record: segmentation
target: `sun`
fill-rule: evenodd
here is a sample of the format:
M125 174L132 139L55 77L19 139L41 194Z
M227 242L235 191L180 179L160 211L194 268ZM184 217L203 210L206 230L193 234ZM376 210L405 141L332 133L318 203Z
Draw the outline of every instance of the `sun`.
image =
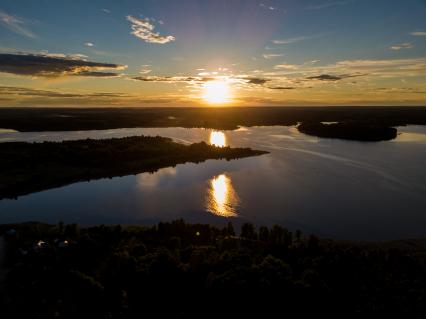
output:
M204 83L203 88L203 99L207 102L211 104L218 104L225 103L229 102L230 96L230 89L229 85L226 80L213 80L215 81L211 81Z

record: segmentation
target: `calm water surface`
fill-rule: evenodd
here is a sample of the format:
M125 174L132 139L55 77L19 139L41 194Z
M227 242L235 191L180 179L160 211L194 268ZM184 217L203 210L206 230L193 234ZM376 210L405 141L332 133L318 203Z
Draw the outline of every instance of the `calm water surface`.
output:
M98 131L21 133L8 130L0 130L0 142L11 141L55 141L86 138L105 138L138 135L158 135L170 137L182 143L206 141L216 145L246 146L272 152L268 155L231 161L221 160L210 160L200 164L186 164L162 169L153 174L145 173L137 175L79 183L20 197L16 200L0 200L0 223L20 222L34 220L55 223L61 220L68 223L74 222L82 224L148 224L180 218L193 222L204 222L221 225L229 221L238 224L248 221L261 225L281 224L293 230L298 228L317 235L344 239L363 239L372 240L426 237L426 126L409 126L398 129L402 132L394 142L363 143L311 137L300 133L293 127L255 127L223 132L201 129L165 128L124 129Z

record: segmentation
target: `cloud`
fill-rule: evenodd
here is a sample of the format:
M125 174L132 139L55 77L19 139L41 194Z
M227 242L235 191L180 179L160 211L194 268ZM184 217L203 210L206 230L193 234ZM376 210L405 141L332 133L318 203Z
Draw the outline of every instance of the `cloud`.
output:
M424 76L426 73L426 58L412 58L410 59L395 59L373 60L347 60L339 61L333 64L324 65L306 64L299 65L294 68L285 64L283 66L275 68L278 71L269 73L262 73L266 76L280 76L284 75L293 79L299 79L305 82L307 77L327 75L346 78L349 76L362 76L370 80L373 78L399 78ZM325 77L323 80L330 81L334 79ZM283 72L279 71L284 68Z
M271 41L275 44L280 45L286 44L290 44L306 40L313 38L314 37L302 36L301 37L297 37L286 39L280 39Z
M268 85L263 85L265 89L286 90L290 88L305 89L310 87L323 86L327 83L332 84L345 80L344 85L353 85L355 81L350 81L351 78L359 78L358 82L362 81L366 84L382 79L416 77L423 77L426 73L426 58L416 58L412 59L367 60L345 60L326 65L316 65L316 61L312 61L297 65L293 65L285 63L274 66L275 71L267 71L255 70L255 77L266 80ZM248 76L238 75L233 75L229 80L243 84L250 85L247 80ZM266 83L259 82L261 85Z
M326 74L320 74L322 75L307 77L307 79L312 80L330 81L337 81L343 79L343 77L339 76L330 75Z
M181 76L139 76L137 77L133 77L134 81L135 80L146 82L155 82L176 83L191 83L204 82L213 81L216 79L212 77L203 77Z
M264 78L246 78L243 80L246 80L246 83L250 84L261 85L265 84L267 82L271 80Z
M401 87L399 88L378 88L376 89L377 91L382 93L399 94L426 94L426 89L410 88Z
M2 94L9 95L28 96L49 97L60 97L71 98L80 97L80 95L76 94L70 94L44 90L39 90L27 88L20 87L16 87L0 86L0 93Z
M426 58L421 58L417 59L398 59L376 60L346 60L337 62L335 65L340 67L341 66L355 68L359 68L382 67L386 67L391 68L409 65L415 65L422 64L426 63Z
M297 65L295 65L283 63L282 64L276 65L275 64L274 69L278 70L280 69L291 70L295 70L299 69L299 66Z
M72 75L91 77L117 77L121 75L113 72L109 72L91 71L82 71L81 72Z
M106 92L90 93L85 94L83 93L67 93L55 91L47 90L42 90L20 87L0 86L0 93L6 95L10 95L26 97L26 96L31 97L61 98L88 98L95 97L99 98L103 97L108 98L124 97L128 97L129 95L125 93L104 93Z
M206 76L139 76L131 78L138 81L147 82L152 82L175 83L186 83L190 85L199 86L206 82L213 81L221 80L225 80L230 83L234 83L256 85L262 85L271 80L270 79L258 77L253 77L245 75L225 76L208 76L211 74L206 72Z
M418 36L423 37L421 36L426 36L426 31L418 31L416 32L411 32L410 34L413 36Z
M404 49L412 49L414 46L410 43L403 43L401 44L392 46L388 49L397 51L399 50Z
M111 11L105 8L101 9L101 11L107 14L110 14L111 12Z
M269 89L276 90L293 90L297 88L293 87L289 87L278 86L274 87L268 87Z
M366 74L348 74L336 75L322 74L320 75L307 77L306 79L311 80L330 81L337 81L342 80L348 78L363 76L368 75Z
M130 106L142 106L146 104L172 104L181 106L185 105L189 105L194 102L181 95L146 96L145 94L132 94L120 92L65 92L53 90L42 90L22 87L0 86L0 105L15 106L77 106L113 106L122 107L123 105Z
M28 30L24 27L25 23L23 19L16 16L10 15L2 11L0 11L0 24L10 30L18 34L25 36L29 38L37 38L37 36L32 32Z
M262 54L263 58L268 59L272 59L280 57L282 57L285 55L281 54L263 54L263 56Z
M331 7L342 6L349 4L354 2L356 0L341 0L343 1L338 1L328 2L316 5L312 5L307 7L308 10L319 10Z
M119 76L119 74L110 72L101 72L105 70L124 70L127 66L118 64L94 62L84 59L84 55L46 54L10 53L8 54L0 54L0 72L26 76L58 77L61 76L76 76L99 77L106 77Z
M160 35L158 32L155 32L155 27L153 23L152 24L149 18L139 19L129 15L125 18L132 23L131 27L133 31L130 33L133 35L148 43L152 43L163 44L170 42L175 41L175 37L171 35L165 36Z
M85 45L85 46L90 47L94 47L95 45L94 44L90 42L86 42Z
M151 66L149 65L142 65L140 70L139 73L143 75L147 74L152 72L152 71L149 67Z
M288 11L280 9L277 7L265 4L266 3L260 3L259 6L266 10L271 11L279 12L281 13L285 13Z

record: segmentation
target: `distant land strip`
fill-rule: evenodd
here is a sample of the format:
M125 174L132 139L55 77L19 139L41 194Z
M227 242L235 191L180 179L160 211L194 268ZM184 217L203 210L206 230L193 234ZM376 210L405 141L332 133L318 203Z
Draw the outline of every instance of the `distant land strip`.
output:
M202 128L233 130L241 126L267 126L278 125L287 126L305 123L339 122L387 127L392 127L408 125L426 125L426 107L393 107L245 107L213 108L209 107L189 108L42 108L0 108L0 129L12 129L23 132L93 130L145 127L169 127Z
M374 142L391 140L397 138L397 129L392 127L353 123L303 123L297 126L299 131L305 134L325 138L334 138L348 140L353 140L365 142Z

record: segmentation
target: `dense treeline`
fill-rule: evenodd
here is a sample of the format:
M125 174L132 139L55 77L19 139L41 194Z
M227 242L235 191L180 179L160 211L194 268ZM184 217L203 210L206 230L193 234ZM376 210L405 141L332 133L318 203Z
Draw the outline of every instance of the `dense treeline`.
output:
M397 138L397 129L391 127L361 124L357 124L351 122L347 123L333 123L329 124L317 123L302 123L297 127L300 132L310 135L326 138L336 138L350 140L365 141L369 141L373 142L391 140Z
M22 131L61 131L84 130L142 127L201 127L219 129L235 129L239 126L284 125L295 125L300 122L312 123L329 122L351 122L359 124L389 127L412 124L426 125L426 107L283 107L231 108L165 108L158 107L154 108L74 108L62 108L58 109L46 108L0 108L0 127Z
M90 139L73 141L35 143L16 142L0 143L0 199L11 198L38 191L77 182L108 177L121 176L146 172L153 172L163 167L174 166L181 163L190 162L200 162L210 159L233 159L264 154L265 152L244 148L216 147L203 142L185 145L174 142L170 138L159 137L133 136L135 137L118 138L99 140Z
M153 227L99 227L80 228L76 225L56 225L28 224L3 226L8 249L8 276L3 284L2 315L6 318L137 318L259 318L296 316L303 318L308 316L334 318L424 318L426 314L425 291L425 249L409 245L397 250L393 245L340 242L319 239L313 236L305 236L299 231L293 233L280 226L255 228L252 224L243 224L239 237L230 223L223 229L201 224L190 225L180 220L170 223L161 223Z

